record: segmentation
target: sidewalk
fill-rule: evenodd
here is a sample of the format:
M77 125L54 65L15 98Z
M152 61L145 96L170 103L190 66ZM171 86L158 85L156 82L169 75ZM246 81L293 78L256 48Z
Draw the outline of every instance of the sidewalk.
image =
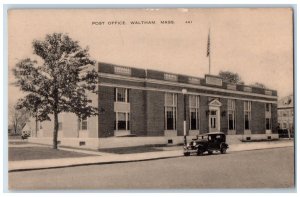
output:
M62 150L68 151L72 151L90 154L96 155L82 158L71 158L49 159L36 160L14 161L9 161L9 172L31 170L44 169L65 167L86 165L101 164L120 163L127 162L142 161L158 159L171 158L179 157L183 156L183 151L182 147L174 147L175 150L169 150L156 152L152 152L129 154L115 154L99 152L85 150L81 150L68 148L59 148ZM248 151L253 150L273 148L291 147L295 146L293 140L284 140L280 141L260 142L247 142L239 144L235 144L229 145L228 153L240 151Z

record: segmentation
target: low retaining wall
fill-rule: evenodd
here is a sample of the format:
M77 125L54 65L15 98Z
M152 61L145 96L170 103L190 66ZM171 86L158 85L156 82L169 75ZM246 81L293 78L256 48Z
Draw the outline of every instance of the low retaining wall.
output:
M183 136L165 136L161 137L121 137L95 138L60 138L58 139L59 145L64 146L76 147L81 148L87 148L91 149L106 148L129 147L132 146L155 145L165 145L167 144L172 145L183 144ZM53 144L52 140L54 139L50 138L40 138L30 137L29 139L28 137L28 142L40 144L52 145ZM195 136L187 136L187 140L190 141Z
M95 138L58 138L59 145L66 146L81 148L97 149L102 148L114 148L127 147L149 145L174 145L183 144L183 136L160 136L158 137L121 137ZM280 139L279 138L278 134L254 134L250 135L227 135L227 144L235 144L242 143L242 141L268 140ZM34 138L32 137L27 140L32 143L45 144L52 145L52 138ZM187 142L191 141L196 136L187 136Z
M250 134L246 135L227 135L226 137L228 145L229 144L236 144L240 143L244 141L251 141L268 140L275 140L279 139L279 135L277 134Z
M135 146L152 145L167 145L165 144L172 145L183 144L184 140L183 136L161 136L159 137L120 137L100 138L99 141L99 148L106 148L125 147ZM189 141L196 137L192 136L187 136L187 140Z
M259 140L257 141L262 140L274 140L279 139L279 135L277 134L254 134L250 135L242 135L240 139L242 141L254 141Z

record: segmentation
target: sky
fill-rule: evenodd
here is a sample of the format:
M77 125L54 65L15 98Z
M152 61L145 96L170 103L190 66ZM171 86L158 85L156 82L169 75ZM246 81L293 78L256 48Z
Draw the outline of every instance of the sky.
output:
M287 8L229 8L225 9L217 8L187 9L106 9L49 10L45 9L41 10L10 10L8 14L8 40L9 94L9 102L14 102L23 95L19 90L11 84L15 79L11 71L18 61L28 57L38 59L33 53L32 46L32 40L43 40L46 34L57 32L66 33L73 39L78 41L82 47L89 47L90 57L97 61L139 68L150 69L199 77L204 77L209 71L207 52L208 34L210 30L211 74L216 75L222 70L238 73L246 84L251 84L257 82L265 84L269 89L277 90L279 98L286 96L293 93L293 31L292 10ZM155 21L155 24L131 24L132 21ZM161 21L170 21L166 24L162 24Z

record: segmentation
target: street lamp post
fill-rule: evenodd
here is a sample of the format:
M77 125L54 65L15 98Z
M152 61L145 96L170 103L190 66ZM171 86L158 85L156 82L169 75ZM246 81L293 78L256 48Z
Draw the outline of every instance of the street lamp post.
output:
M184 120L183 125L184 139L184 145L187 145L186 132L186 97L187 91L186 89L182 89L182 91L184 99Z

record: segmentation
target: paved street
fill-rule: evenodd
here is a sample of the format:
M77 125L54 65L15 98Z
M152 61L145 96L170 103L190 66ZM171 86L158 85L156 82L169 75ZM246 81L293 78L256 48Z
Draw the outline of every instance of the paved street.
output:
M236 152L229 153L224 155L218 154L207 156L194 156L138 162L111 164L95 165L44 170L40 170L17 172L13 172L9 173L9 188L12 189L178 189L191 188L195 189L220 188L289 188L294 186L294 151L293 147L282 148Z

